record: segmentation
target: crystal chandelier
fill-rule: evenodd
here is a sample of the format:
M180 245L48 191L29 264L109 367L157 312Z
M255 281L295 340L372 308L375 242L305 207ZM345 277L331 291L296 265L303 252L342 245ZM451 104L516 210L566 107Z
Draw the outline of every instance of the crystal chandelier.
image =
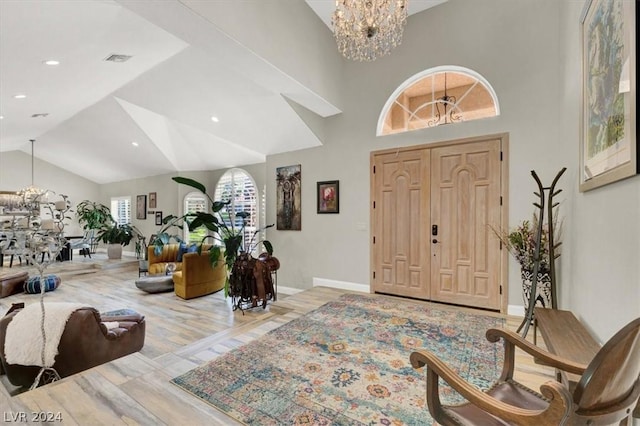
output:
M406 23L408 0L336 0L336 9L331 17L335 36L339 50L348 59L363 61L374 61L377 57L389 54L391 50L400 44L402 40L403 30Z
M31 185L21 190L19 193L22 197L25 205L29 207L33 205L35 200L44 192L42 189L35 187L34 182L34 144L35 140L31 138Z

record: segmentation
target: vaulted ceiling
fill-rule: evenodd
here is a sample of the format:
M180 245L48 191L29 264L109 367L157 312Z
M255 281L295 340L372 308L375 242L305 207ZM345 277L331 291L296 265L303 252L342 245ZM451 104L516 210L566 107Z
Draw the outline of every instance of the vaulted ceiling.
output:
M216 169L265 161L266 155L318 146L322 142L299 114L301 110L324 117L341 112L332 99L327 99L259 55L251 46L239 41L202 16L195 2L174 0L137 2L132 0L1 0L0 6L0 151L22 150L31 153L30 139L35 139L34 156L98 183L107 183L179 171ZM334 2L330 0L307 0L307 4L327 23ZM412 14L444 0L415 0ZM114 54L132 57L124 62L104 60ZM59 65L46 65L46 60L58 60ZM331 37L330 32L326 31L317 37Z

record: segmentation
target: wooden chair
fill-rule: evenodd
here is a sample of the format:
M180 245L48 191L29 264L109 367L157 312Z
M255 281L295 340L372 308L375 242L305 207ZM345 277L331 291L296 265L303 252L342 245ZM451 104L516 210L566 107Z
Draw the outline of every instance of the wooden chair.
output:
M511 331L499 329L489 329L485 335L491 343L504 339L505 357L501 378L488 390L483 392L465 381L435 355L425 350L414 351L409 357L413 368L427 367L427 403L432 417L442 426L457 425L575 425L580 424L589 425L630 424L631 413L640 396L640 317L619 330L600 350L588 365L579 364L562 358L540 349ZM513 380L516 346L547 365L582 376L574 389L568 389L558 382L550 381L540 387L542 395ZM438 384L439 376L470 402L455 406L444 406L440 403Z

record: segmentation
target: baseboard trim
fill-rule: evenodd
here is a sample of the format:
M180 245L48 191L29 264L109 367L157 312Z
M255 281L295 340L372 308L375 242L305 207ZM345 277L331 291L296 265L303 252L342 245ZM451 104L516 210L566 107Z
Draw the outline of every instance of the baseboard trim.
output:
M525 313L525 309L523 305L508 305L507 315L515 316L524 317Z
M321 278L313 277L313 287L321 286L334 288L353 291L366 293L370 293L370 289L369 285L360 284L348 282L327 279Z

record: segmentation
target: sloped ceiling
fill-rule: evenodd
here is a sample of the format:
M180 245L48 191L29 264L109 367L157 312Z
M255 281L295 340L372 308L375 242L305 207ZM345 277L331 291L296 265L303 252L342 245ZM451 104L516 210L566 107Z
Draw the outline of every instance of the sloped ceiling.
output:
M313 131L306 124L339 113L338 100L328 99L282 70L221 30L203 15L233 6L173 0L153 1L121 0L1 0L0 6L0 151L20 150L31 153L30 139L35 139L35 157L101 184L178 171L209 170L262 162L271 154L319 146L322 133L316 125ZM283 19L327 20L333 1L306 0L318 15L301 13ZM104 61L111 54L131 55L131 59L122 63ZM418 4L434 5L444 0L416 0ZM50 58L60 61L59 65L49 66L42 63ZM332 38L330 32L319 31L318 37ZM26 99L14 99L16 94L26 94Z

